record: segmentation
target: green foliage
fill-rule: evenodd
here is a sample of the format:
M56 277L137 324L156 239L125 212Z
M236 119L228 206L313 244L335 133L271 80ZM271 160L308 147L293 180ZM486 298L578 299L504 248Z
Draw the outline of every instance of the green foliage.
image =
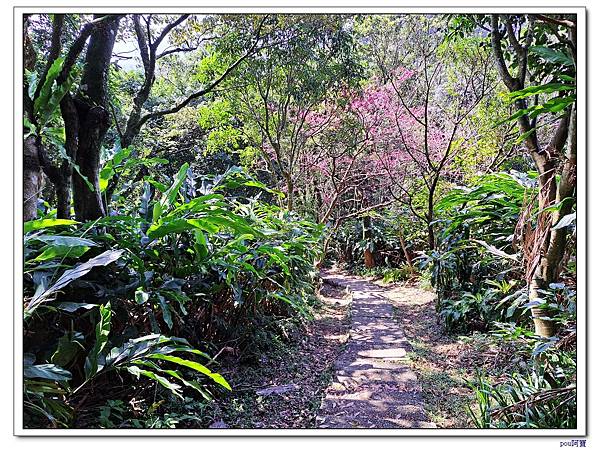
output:
M529 87L506 94L498 89L493 76L473 95L485 97L470 110L460 80L489 75L492 70L489 34L490 15L440 15L230 14L192 15L164 36L153 79L146 85L140 60L121 55L112 59L106 80L111 124L102 147L99 172L89 179L68 155L60 104L83 66L78 61L62 85L57 82L76 31L90 16L69 14L61 38L61 56L47 64L51 15L31 15L27 26L38 59L24 75L31 114L23 122L24 137L35 135L41 145L40 162L45 165L37 219L24 223L24 407L26 427L176 428L204 426L208 401L240 388L220 374L216 354L260 366L264 353L288 344L289 329L299 330L311 317L324 228L307 218L321 219L333 191L340 196L326 217L335 225L326 257L361 275L382 277L383 282L430 282L437 294L437 312L448 333L466 333L483 329L492 341L510 345L517 360L500 380L481 375L472 387L480 410L472 416L479 427L570 427L575 425L575 256L564 259L566 279L541 290L545 302L528 300L519 241L513 232L524 208L534 205L537 179L527 172L532 163L520 153L519 144L534 133L543 145L547 129L576 102L575 62L567 45L568 29L529 15L512 15L500 21L510 20L518 39L532 38L527 47ZM422 148L422 137L382 132L380 142L353 105L371 79L385 84L391 67L414 73L398 88L411 111L396 110L396 129L410 128L411 117L428 123L430 136L442 142L448 137L440 123L466 114L448 149L450 154L434 181L436 248L420 257L420 273L408 265L428 244L423 213L429 209L427 172L440 162L407 150ZM97 181L107 217L84 223L55 217L58 189L49 170L67 163L92 191ZM196 96L175 114L152 115L125 149L120 144L129 120L172 108L226 74L220 85L206 95ZM535 305L559 325L560 335L550 339L536 338L525 318ZM153 42L173 17L154 14L145 31ZM384 163L377 151L388 145L396 151L392 162L401 180L383 172ZM415 94L443 81L427 113ZM351 219L353 212L386 200L391 190L398 203ZM518 74L518 55L510 45L502 48L511 76ZM136 39L130 18L123 18L117 39ZM575 212L552 224L554 230L576 228ZM534 129L520 136L515 121L526 115ZM150 90L139 112L135 108L144 87ZM423 61L437 68L418 76ZM292 212L280 207L287 194ZM522 172L488 173L515 168Z
M559 50L555 49L545 46L538 45L529 47L529 51L537 55L543 59L551 63L559 65L568 66L566 67L574 66L574 62L572 57Z
M381 278L384 283L394 283L406 281L410 279L414 275L408 265L403 265L397 268L383 267L377 267L369 269L365 268L362 268L355 271L358 275L364 276Z
M567 343L574 335L575 329L570 326L565 327L566 334L559 337L543 338L536 336L533 332L516 325L498 323L496 337L508 342L513 342L523 362L520 371L513 372L503 381L494 384L480 372L475 383L469 383L475 394L477 402L477 412L470 410L471 416L475 425L480 428L576 428L576 387L575 383L576 369L576 354L572 343Z
M555 388L538 373L533 372L528 375L513 374L507 383L495 386L481 378L477 384L472 385L478 402L479 414L471 411L473 420L476 426L480 428L540 428L545 429L568 428L576 428L577 421L576 396L575 384L562 387Z
M26 301L25 305L26 353L32 357L25 370L28 423L32 427L44 418L55 426L71 426L79 420L68 404L88 389L110 382L114 372L155 383L167 392L183 399L184 389L210 399L207 381L228 390L233 389L223 377L198 361L171 354L176 352L208 358L207 354L191 346L209 349L207 342L216 343L225 338L252 349L254 329L267 328L280 316L309 317L313 293L314 262L319 255L320 228L255 198L228 196L229 191L241 188L264 192L266 186L235 169L219 177L213 177L206 194L193 198L184 195L188 178L188 166L184 165L154 201L142 195L140 210L133 205L130 215L111 216L87 223L52 219L37 220L25 224ZM106 425L113 419L105 411L100 420ZM97 299L97 303L75 303L82 298ZM57 324L49 329L43 325L49 321ZM113 158L115 166L123 162Z
M536 193L534 177L519 173L505 174L500 173L482 176L474 182L472 187L452 191L438 203L438 209L444 218L439 250L429 253L422 261L432 269L432 282L438 294L437 311L447 330L453 332L469 332L475 330L494 330L491 338L512 343L513 357L520 361L507 379L495 382L481 374L471 385L477 402L477 411L470 410L474 425L484 428L568 428L576 425L575 384L575 357L571 344L565 343L574 336L575 303L573 292L563 283L554 284L544 291L545 303L529 302L520 264L520 256L513 246L513 233L524 201L530 201ZM546 309L550 318L560 324L561 335L551 338L540 338L530 330L529 309L535 306Z
M363 218L348 220L341 225L333 237L328 256L340 262L351 270L361 271L364 267L364 253L367 248L374 253L376 266L400 269L404 269L406 262L401 243L400 236L404 236L404 240L408 251L413 254L424 245L425 239L422 227L405 211L388 209L378 214L373 213L370 221L369 232L365 235Z
M53 62L48 71L45 79L38 96L34 101L34 105L33 112L40 129L50 120L52 115L58 111L60 102L64 96L70 89L74 81L74 74L72 73L67 77L67 81L61 84L54 84L62 69L64 58L60 57ZM34 85L29 87L33 89Z
M457 189L449 193L437 203L437 208L442 226L438 248L421 258L421 265L431 268L432 282L438 296L437 309L447 329L451 331L463 331L476 328L487 329L494 320L518 320L527 298L516 288L523 287L510 279L518 280L520 271L519 258L513 248L513 234L524 200L535 194L535 180L524 173L496 173L479 177L473 181L473 187Z
M408 265L404 265L399 268L393 268L386 270L383 274L383 282L386 283L405 281L411 277L412 273L410 268Z
M562 115L567 112L572 105L576 102L576 91L575 78L567 74L560 75L561 82L556 81L538 85L531 85L521 90L512 92L506 95L507 99L512 103L534 96L536 101L528 107L519 109L507 118L498 122L498 125L503 123L512 122L521 117L526 116L533 120L544 114L549 114ZM560 58L569 58L560 52L543 47L532 47L531 50L538 49L533 53L537 53L544 49L546 50L540 53L549 59L549 55L554 55L551 59L552 63L565 62ZM538 128L534 126L531 130L519 136L516 142L518 144L522 142L532 134L537 132ZM570 60L571 66L574 62Z

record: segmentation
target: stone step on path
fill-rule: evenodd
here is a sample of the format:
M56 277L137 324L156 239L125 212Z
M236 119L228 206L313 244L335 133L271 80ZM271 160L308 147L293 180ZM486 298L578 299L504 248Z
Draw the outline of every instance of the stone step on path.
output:
M435 428L435 425L428 420L424 411L420 384L415 374L410 368L406 359L410 346L400 326L394 319L394 311L382 288L361 278L343 275L333 271L323 273L325 282L346 288L352 293L350 337L346 347L335 363L335 372L333 381L326 391L317 419L316 427L324 428Z

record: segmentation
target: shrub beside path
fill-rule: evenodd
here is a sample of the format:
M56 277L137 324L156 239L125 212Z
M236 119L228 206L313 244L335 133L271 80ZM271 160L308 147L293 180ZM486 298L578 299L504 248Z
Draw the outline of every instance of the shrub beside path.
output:
M428 420L424 410L420 384L415 374L410 368L406 359L410 346L399 324L394 318L393 308L385 293L385 289L361 278L345 275L335 271L323 271L323 282L348 289L352 293L350 337L345 349L336 360L333 382L327 389L316 420L317 428L435 428L434 424Z

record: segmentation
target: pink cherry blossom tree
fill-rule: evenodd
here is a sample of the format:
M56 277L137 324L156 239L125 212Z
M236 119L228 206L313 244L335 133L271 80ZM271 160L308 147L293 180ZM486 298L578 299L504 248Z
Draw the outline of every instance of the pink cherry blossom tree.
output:
M435 248L435 205L442 179L452 179L452 163L463 147L474 138L472 129L464 125L474 110L494 87L489 51L480 45L477 38L462 42L459 47L443 40L435 18L403 16L394 24L398 39L371 39L379 45L374 47L374 58L378 71L379 83L372 86L374 90L365 97L367 103L362 109L373 124L383 124L373 128L372 134L376 143L373 147L382 168L394 182L390 195L407 205L415 216L426 224L429 249ZM401 35L410 29L414 38L410 47L403 46ZM423 190L427 193L424 205L415 204L416 193ZM375 26L371 32L375 35L383 31Z

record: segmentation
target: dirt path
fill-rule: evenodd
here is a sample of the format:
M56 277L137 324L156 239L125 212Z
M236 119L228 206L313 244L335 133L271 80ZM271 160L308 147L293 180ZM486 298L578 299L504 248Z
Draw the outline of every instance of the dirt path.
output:
M317 414L326 389L331 382L334 370L334 363L342 351L347 340L350 326L348 312L351 298L345 288L324 284L321 289L319 296L321 304L315 313L314 319L308 323L306 329L300 330L287 340L272 348L269 352L261 353L260 360L254 363L237 361L233 358L221 368L221 372L228 380L233 388L233 392L218 401L208 413L206 426L216 428L314 428Z
M344 275L333 271L324 271L324 282L319 295L322 304L307 327L260 357L256 363L242 362L233 358L222 367L222 372L233 386L233 392L220 400L207 412L206 426L217 428L428 428L435 427L424 410L421 384L408 362L412 349L403 330L408 325L401 319L405 316L413 318L400 308L407 300L398 297L423 297L425 293L418 289L380 286L363 278Z
M393 307L383 288L361 278L348 276L333 271L324 273L325 283L348 288L352 293L350 337L345 349L335 362L335 375L332 383L327 389L315 424L320 428L435 428L434 424L428 421L424 410L420 384L406 359L410 346L401 327L395 317Z

